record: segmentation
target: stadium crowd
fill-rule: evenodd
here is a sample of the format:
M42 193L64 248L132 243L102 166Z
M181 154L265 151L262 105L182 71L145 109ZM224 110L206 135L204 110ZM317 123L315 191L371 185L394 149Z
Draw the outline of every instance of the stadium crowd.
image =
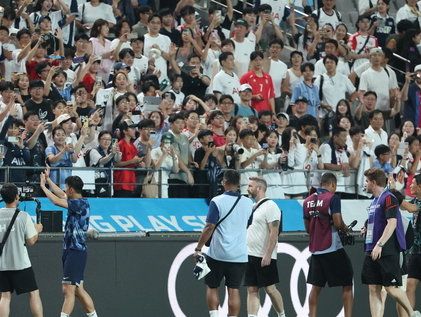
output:
M212 197L218 192L223 169L232 168L242 171L241 191L247 193L248 178L260 175L268 182L268 198L304 198L311 187L318 187L322 169L334 172L343 198L363 196L364 171L372 167L382 168L397 189L409 195L409 185L420 168L421 112L419 108L421 89L421 1L410 0L392 16L388 14L390 0L359 0L359 14L355 33L349 34L350 26L341 22L342 13L335 9L335 0L322 0L319 4L304 0L286 1L261 0L257 5L235 4L242 14L235 13L232 0L223 1L226 7L210 5L207 17L199 17L191 0L162 3L157 9L154 1L46 0L18 0L1 12L0 40L1 44L0 85L0 156L2 167L0 179L19 184L39 182L39 174L47 163L52 169L50 178L63 188L65 178L72 174L72 167L98 167L92 172L96 185L91 195L124 197ZM307 16L299 17L295 10L306 12Z

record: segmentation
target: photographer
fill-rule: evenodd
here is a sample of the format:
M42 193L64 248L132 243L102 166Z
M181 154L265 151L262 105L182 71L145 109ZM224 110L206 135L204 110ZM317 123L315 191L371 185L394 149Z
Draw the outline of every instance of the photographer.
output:
M16 167L29 166L31 157L30 156L30 152L28 148L24 143L25 133L24 123L21 121L9 116L4 124L0 134L0 141L2 144L2 155L4 156L0 162L2 166ZM27 178L26 174L26 170L17 168L16 170L12 168L8 173L8 181L17 184L25 184ZM5 170L0 170L0 179L3 183L5 180Z
M201 130L198 134L198 138L202 146L195 151L194 160L199 166L199 170L196 174L195 183L199 184L201 191L198 197L202 197L200 194L205 194L205 197L215 197L218 191L218 185L222 178L222 168L224 164L223 150L216 147L213 141L213 134L211 130Z
M25 293L29 293L29 300L32 316L40 317L43 316L43 311L41 299L35 277L28 254L26 246L32 246L38 241L38 235L43 229L42 224L33 224L31 218L28 213L20 211L17 215L13 228L4 246L2 254L0 258L0 290L1 294L0 307L0 316L9 316L11 299L12 294L15 290L18 295ZM3 238L6 230L13 218L12 218L19 203L18 189L15 184L8 183L3 185L0 191L1 197L4 201L6 206L0 210L0 227L5 229L0 231L0 242Z
M318 300L322 289L328 283L329 287L343 286L342 294L345 317L352 317L353 295L352 289L353 281L353 270L351 262L347 254L344 249L338 232L341 231L346 233L349 229L342 220L340 198L335 193L337 185L337 180L334 174L328 172L323 175L320 182L321 188L304 200L303 205L303 213L305 229L310 236L309 249L312 254L308 273L307 282L312 285L309 300L309 316L316 316Z

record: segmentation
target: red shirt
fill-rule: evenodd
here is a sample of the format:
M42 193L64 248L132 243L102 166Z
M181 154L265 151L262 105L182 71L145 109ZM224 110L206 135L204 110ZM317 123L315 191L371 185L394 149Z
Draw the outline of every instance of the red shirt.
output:
M274 87L272 79L270 75L264 72L262 77L258 77L253 71L249 71L241 77L240 82L242 84L249 84L252 88L252 94L256 95L260 94L264 99L260 101L254 100L253 99L251 103L253 108L258 112L266 110L272 111L272 108L268 100L275 97L274 91Z
M40 78L38 74L36 72L36 67L39 63L38 61L32 60L31 61L27 61L26 64L27 73L30 81L35 80L39 80ZM43 61L48 61L50 66L59 66L60 64L60 62L56 60L55 61L45 60Z
M225 145L226 142L225 135L219 135L214 132L213 135L213 141L216 147L219 147Z
M81 83L84 85L87 92L90 93L93 91L93 88L96 80L92 75L88 74L86 74L82 80Z
M114 173L114 190L119 190L134 191L136 187L136 172L132 170L115 170ZM129 143L123 139L119 141L119 148L122 154L122 158L121 161L128 161L134 158L137 154L137 150L135 146L130 141ZM125 168L134 168L137 166L134 164L125 166Z

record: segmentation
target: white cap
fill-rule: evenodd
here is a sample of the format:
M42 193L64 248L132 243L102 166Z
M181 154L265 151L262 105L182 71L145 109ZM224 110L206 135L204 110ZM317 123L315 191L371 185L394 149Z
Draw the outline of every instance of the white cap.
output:
M421 71L421 64L420 64L416 66L415 65L414 72Z
M288 122L289 124L289 115L285 112L282 112L278 113L276 117L279 118L279 116L283 116Z
M242 84L239 89L239 92L242 92L248 89L251 90L252 90L252 87L248 84Z
M56 119L58 125L60 125L62 123L71 119L71 116L68 114L67 113L60 115L57 119L57 121Z
M16 49L15 45L10 43L5 43L7 44L3 44L3 49L8 51L12 51L11 52L15 50L16 50Z

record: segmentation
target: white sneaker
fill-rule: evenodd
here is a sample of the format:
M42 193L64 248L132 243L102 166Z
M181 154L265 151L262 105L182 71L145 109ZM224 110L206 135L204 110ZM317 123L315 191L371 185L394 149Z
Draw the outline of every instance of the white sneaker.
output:
M411 317L421 317L421 313L418 311L414 311L411 315Z

